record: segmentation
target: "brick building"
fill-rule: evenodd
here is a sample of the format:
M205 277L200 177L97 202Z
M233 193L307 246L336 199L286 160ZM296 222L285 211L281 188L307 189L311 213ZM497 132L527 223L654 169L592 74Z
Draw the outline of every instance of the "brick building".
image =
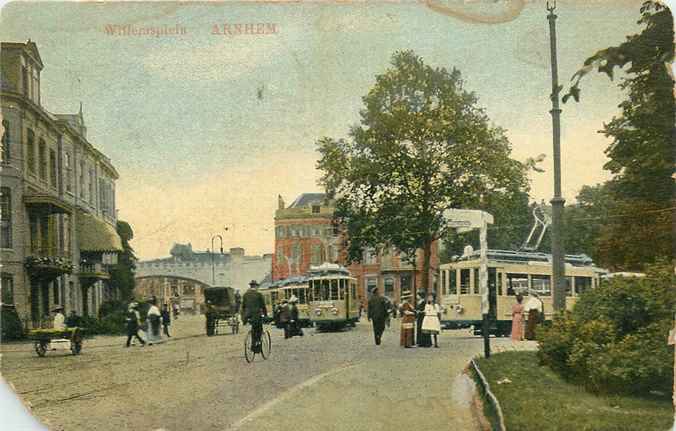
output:
M115 290L108 283L110 276L107 268L117 260L117 253L122 250L120 239L116 232L115 185L118 175L110 160L89 142L81 105L78 114L52 114L42 106L40 81L43 65L36 44L29 41L25 43L1 42L0 47L0 87L2 122L2 137L0 178L1 182L0 244L2 307L14 307L27 327L40 325L55 305L62 305L68 314L72 309L80 314L95 315L102 301L115 295Z
M275 216L275 250L272 267L272 281L305 274L311 265L317 265L326 262L345 264L347 254L340 236L340 230L333 223L334 204L322 193L303 193L287 208L280 196ZM417 252L415 269L397 250L387 250L378 254L371 250L365 250L361 263L353 263L347 266L350 272L358 281L358 295L363 301L376 286L387 296L398 303L402 298L413 294L417 286L422 286L422 251ZM432 247L430 285L436 291L436 276L439 263L437 242Z

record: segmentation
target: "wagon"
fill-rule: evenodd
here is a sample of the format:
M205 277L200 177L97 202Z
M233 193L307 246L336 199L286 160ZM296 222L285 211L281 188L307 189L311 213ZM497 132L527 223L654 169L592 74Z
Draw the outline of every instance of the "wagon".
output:
M81 328L77 327L63 329L37 329L29 331L28 335L29 339L33 341L36 354L42 358L48 351L63 350L70 350L73 355L80 355L83 343L83 332Z
M212 287L203 289L206 302L205 306L206 326L206 332L209 337L218 334L221 330L229 327L232 334L237 334L239 331L239 323L234 296L234 289L227 287Z

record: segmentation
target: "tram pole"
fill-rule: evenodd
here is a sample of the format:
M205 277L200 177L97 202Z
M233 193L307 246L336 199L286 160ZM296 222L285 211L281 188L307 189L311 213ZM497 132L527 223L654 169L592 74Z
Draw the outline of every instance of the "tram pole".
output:
M481 214L480 241L480 265L479 276L481 296L482 328L482 332L484 344L484 354L486 358L489 358L491 353L490 348L490 328L489 315L490 309L488 285L487 250L487 222L483 212Z
M556 8L556 0L552 2L547 1L546 6L548 13L547 18L549 22L551 63L552 89L551 97L552 105L551 113L553 126L553 152L554 174L554 196L551 201L552 209L552 273L553 295L553 306L555 312L563 312L566 306L565 277L565 264L563 250L562 221L565 200L561 195L560 126L560 120L561 110L559 106L559 96L560 88L558 82L558 71L556 37L556 21L557 15L553 13Z

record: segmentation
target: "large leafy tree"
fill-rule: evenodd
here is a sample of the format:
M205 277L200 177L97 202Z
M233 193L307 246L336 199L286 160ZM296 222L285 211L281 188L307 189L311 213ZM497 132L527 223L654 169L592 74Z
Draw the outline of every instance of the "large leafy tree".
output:
M612 141L605 151L610 160L604 166L614 177L605 185L613 203L599 233L598 254L602 263L612 268L637 269L662 257L672 257L672 219L674 203L674 154L673 150L674 128L674 108L673 81L669 68L674 56L673 16L665 6L655 1L645 1L640 9L641 17L638 22L645 27L640 34L628 36L624 43L601 51L586 60L582 69L575 74L570 91L564 100L571 96L579 101L581 80L594 69L607 75L612 79L616 68L625 69L626 75L618 84L627 94L627 98L619 106L621 113L604 126L601 132Z
M123 250L118 257L118 263L111 269L111 284L118 289L121 301L132 299L135 285L134 272L136 267L135 263L137 259L129 242L133 239L133 231L131 227L127 222L119 220L116 227L117 232L121 239Z
M429 291L431 254L433 243L446 235L448 230L442 213L452 208L475 208L495 192L506 196L517 194L526 187L525 165L510 158L511 146L502 129L492 126L484 110L477 106L477 95L465 90L460 71L431 67L412 51L402 51L392 55L392 67L377 77L375 84L364 98L360 124L353 126L347 139L321 138L317 144L321 156L317 167L324 173L320 182L337 201L336 220L347 229L348 261L360 261L364 247L379 249L392 246L412 257L421 249L423 256L423 290Z

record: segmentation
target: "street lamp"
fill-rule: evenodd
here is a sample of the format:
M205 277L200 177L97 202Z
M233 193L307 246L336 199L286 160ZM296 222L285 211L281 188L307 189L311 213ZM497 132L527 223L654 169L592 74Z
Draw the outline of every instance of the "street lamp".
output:
M214 256L214 241L217 237L220 241L220 253L223 254L223 240L222 235L218 234L211 237L211 253L212 275L212 286L215 286L215 275Z
M546 2L546 8L548 12L547 18L549 22L550 36L551 67L552 83L552 92L550 97L552 102L552 108L549 113L552 115L553 131L554 190L554 196L551 201L552 207L552 268L553 302L554 311L561 312L565 310L565 268L562 233L562 219L565 201L561 195L560 130L560 118L561 110L559 106L559 93L561 89L558 83L558 72L556 42L556 21L557 15L553 14L556 7L556 1Z

